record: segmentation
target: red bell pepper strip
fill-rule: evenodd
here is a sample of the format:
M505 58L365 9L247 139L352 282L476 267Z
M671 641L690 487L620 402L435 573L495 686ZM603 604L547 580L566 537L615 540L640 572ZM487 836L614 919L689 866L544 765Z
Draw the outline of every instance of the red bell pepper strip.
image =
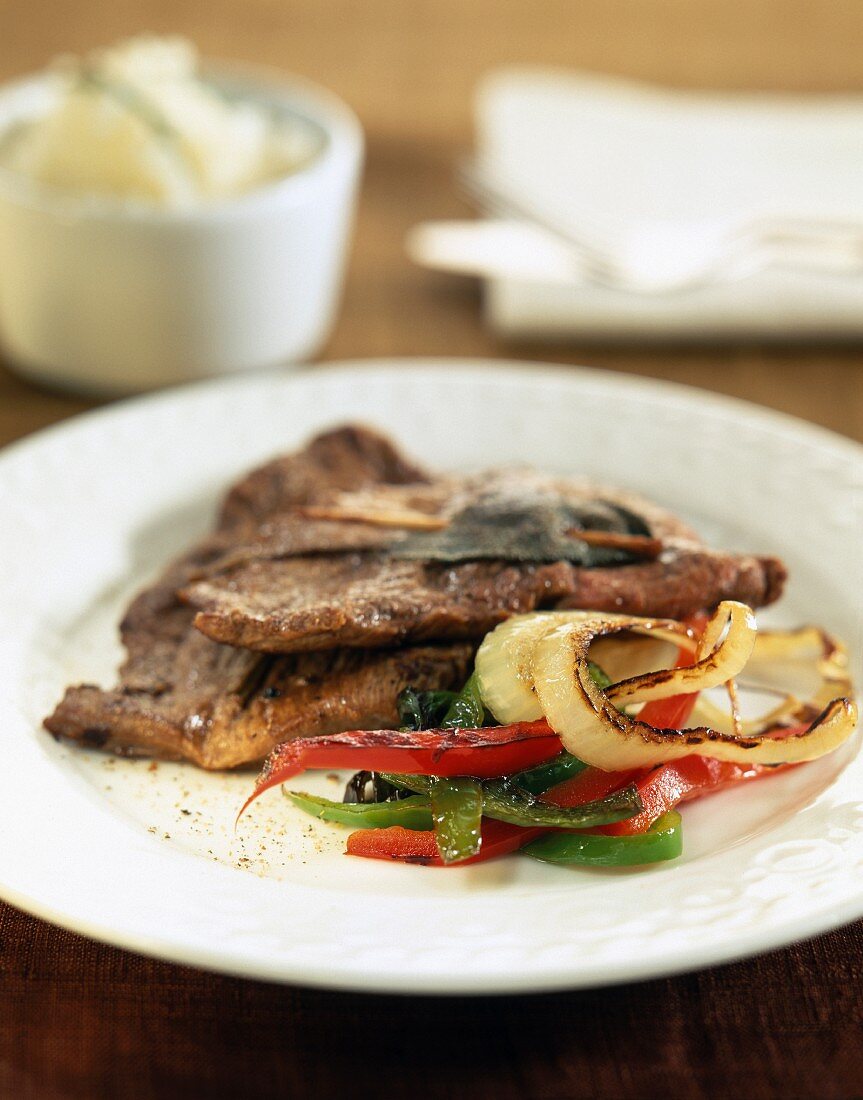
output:
M576 806L599 799L630 784L634 785L644 808L632 818L600 827L596 831L612 835L629 835L643 832L661 816L680 802L719 790L732 784L767 776L797 765L769 766L728 762L693 754L648 770L628 770L620 772L607 772L590 767L540 795L541 800L564 807ZM806 731L806 724L775 729L773 736L782 738Z
M421 831L409 830L399 826L393 826L388 828L360 830L353 832L347 839L346 853L350 855L435 866L446 866L439 853L434 830ZM478 854L459 862L458 866L484 861L513 852L548 831L541 827L527 828L489 819L482 819L482 844Z
M544 719L496 727L411 731L384 730L351 732L289 741L277 747L268 758L251 795L240 811L240 816L252 801L269 788L280 784L309 768L326 770L344 768L444 777L467 776L478 778L495 778L532 767L551 759L562 751L560 740Z
M645 774L645 769L633 769L617 772L609 772L593 767L589 767L569 779L550 788L539 796L540 800L560 807L570 807L577 806L600 799L630 783L637 783Z
M542 800L559 806L572 807L601 798L630 784L634 785L643 805L643 810L633 817L613 824L599 827L597 831L612 835L628 835L644 832L660 817L682 801L720 789L731 784L775 773L778 768L758 765L743 765L693 754L649 770L629 770L621 772L607 772L594 768L589 768L540 796Z
M697 755L691 755L655 768L634 783L644 806L640 813L629 819L601 827L601 832L612 835L630 835L644 832L662 815L683 801L716 791L726 786L774 772L777 769L756 765L744 765Z
M644 704L637 716L637 721L645 723L657 729L668 730L678 730L684 727L688 721L695 706L699 692L687 694L678 694L665 699L650 701Z

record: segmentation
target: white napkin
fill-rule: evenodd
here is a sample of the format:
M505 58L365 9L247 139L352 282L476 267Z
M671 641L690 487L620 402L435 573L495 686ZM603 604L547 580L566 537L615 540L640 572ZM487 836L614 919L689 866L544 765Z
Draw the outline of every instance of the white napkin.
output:
M706 238L757 217L825 218L863 223L863 96L793 98L779 95L676 92L609 78L540 69L501 70L483 80L476 105L478 159L498 169L532 206L564 221L570 232L650 264L688 240ZM496 279L487 282L486 311L490 324L503 334L553 338L672 338L846 336L863 334L863 276L773 268L718 285L656 295L635 294L591 285L567 285Z

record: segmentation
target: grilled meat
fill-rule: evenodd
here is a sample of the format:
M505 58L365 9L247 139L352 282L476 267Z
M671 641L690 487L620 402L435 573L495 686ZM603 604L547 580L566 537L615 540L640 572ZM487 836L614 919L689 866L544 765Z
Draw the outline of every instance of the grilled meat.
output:
M87 685L71 688L45 724L53 733L122 753L188 760L207 768L226 768L261 760L274 745L291 737L395 724L395 695L407 684L423 689L457 687L468 674L474 642L504 617L539 607L580 607L678 617L730 597L761 605L779 596L785 573L779 560L711 551L675 516L631 494L520 470L434 479L402 457L387 440L364 428L346 427L320 435L301 451L268 463L237 483L226 496L215 532L173 565L132 603L120 627L127 658L114 691Z
M377 647L432 640L477 639L509 615L550 607L587 608L680 618L725 599L738 599L757 607L774 601L782 590L786 570L778 559L710 550L677 517L634 495L572 479L556 479L525 470L491 472L464 478L430 478L334 494L326 508L289 508L259 524L245 523L243 539L203 565L181 595L197 611L195 626L216 641L273 653L312 651L344 646ZM275 463L269 476L263 470L253 477L263 481L286 468Z
M299 735L325 734L351 728L391 726L397 722L396 695L409 684L425 689L461 687L469 672L474 648L468 644L424 645L382 652L335 650L276 658L215 643L193 628L193 612L177 598L177 590L208 562L228 553L242 531L257 527L269 510L329 500L335 493L398 478L416 479L418 472L403 463L387 442L368 432L348 429L322 436L295 458L274 463L243 481L228 495L216 533L178 562L132 603L120 627L128 656L115 689L108 692L90 684L71 688L45 724L52 733L118 753L191 761L205 768L222 769L262 760L277 743Z

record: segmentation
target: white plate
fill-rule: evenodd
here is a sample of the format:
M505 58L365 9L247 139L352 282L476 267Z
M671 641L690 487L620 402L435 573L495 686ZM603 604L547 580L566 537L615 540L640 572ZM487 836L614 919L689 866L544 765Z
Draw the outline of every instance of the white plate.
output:
M210 523L214 505L226 485L251 465L299 444L316 429L351 417L381 426L428 464L456 469L523 460L560 471L579 471L642 490L701 524L708 535L728 546L784 554L792 571L788 593L773 621L820 620L850 642L860 676L861 591L859 558L861 450L852 443L797 421L686 388L581 370L454 362L346 365L299 375L272 374L196 386L108 408L28 439L0 456L0 524L5 544L0 583L0 689L5 706L0 735L0 896L34 914L107 942L181 962L253 977L361 990L456 992L529 991L617 982L698 967L787 943L863 915L863 762L848 748L837 757L687 807L685 855L677 864L632 873L553 868L520 857L449 871L353 860L341 855L344 831L301 816L275 790L259 801L236 836L231 824L251 777L206 775L190 767L118 760L56 744L39 726L69 681L111 679L120 654L115 627L129 595ZM318 776L303 783L334 792L333 780Z

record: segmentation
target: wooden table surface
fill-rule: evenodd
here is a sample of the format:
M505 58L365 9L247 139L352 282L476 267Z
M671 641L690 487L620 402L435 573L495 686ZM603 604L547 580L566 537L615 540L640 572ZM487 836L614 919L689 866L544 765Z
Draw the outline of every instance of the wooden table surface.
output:
M863 1095L863 924L761 958L674 979L592 992L498 999L400 999L301 990L210 975L106 948L0 905L0 1097L330 1096L404 1093L497 1100L519 1097L850 1097ZM520 60L584 66L683 85L863 92L863 6L855 0L535 0L530 5L512 0L303 0L117 1L108 7L90 0L71 5L0 0L0 80L28 71L64 49L82 49L140 29L189 33L211 54L271 63L306 74L338 90L357 107L369 135L368 164L343 309L322 359L409 355L501 357L584 364L686 383L752 400L863 440L863 346L648 348L503 343L482 328L478 287L411 268L401 246L407 228L420 219L464 212L451 181L452 161L470 142L470 91L479 73L495 64ZM0 365L0 445L91 407L95 401L32 387Z

